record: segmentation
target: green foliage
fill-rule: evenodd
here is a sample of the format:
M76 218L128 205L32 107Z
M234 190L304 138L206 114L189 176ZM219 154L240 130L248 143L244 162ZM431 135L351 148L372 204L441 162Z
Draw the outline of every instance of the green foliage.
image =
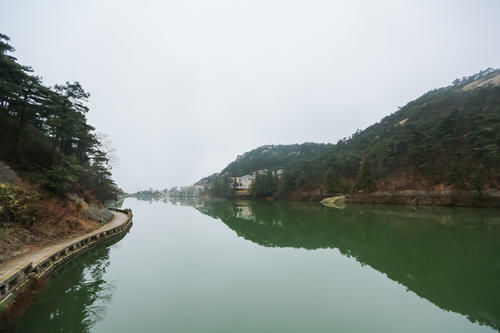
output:
M285 198L293 191L294 187L294 180L293 175L288 171L286 169L278 180L277 192L277 196L280 198Z
M252 185L250 192L253 197L267 197L275 195L278 190L278 177L274 171L268 170L266 174L257 174L254 182Z
M79 164L75 157L71 156L72 157L65 158L62 163L50 169L42 179L42 185L48 189L58 194L62 194L73 188L74 184L79 180L78 176L81 172L82 167Z
M36 210L33 206L33 202L39 198L38 193L27 190L23 187L6 184L0 184L0 220L21 223L30 226L33 222L33 217L36 213Z
M325 180L326 188L327 192L334 192L337 187L338 183L338 179L337 176L334 171L331 167L329 167L325 174Z
M333 145L329 144L305 143L304 144L286 145L275 145L263 146L246 153L239 157L233 162L228 165L225 169L221 171L221 175L227 173L231 176L241 176L252 173L253 171L265 169L276 170L283 168L288 168L298 164L313 160L323 155Z
M367 160L365 159L360 163L360 167L356 179L356 188L359 190L373 191L375 188L375 179L372 171L373 167L371 163Z
M272 170L285 169L277 184L274 191L267 190L264 177L259 176L253 190L255 196L274 195L285 198L292 191L324 188L327 192L336 191L347 193L352 190L377 191L377 185L399 174L412 176L398 181L403 182L411 178L430 187L436 184L451 185L458 189L480 191L488 187L498 188L500 184L500 86L484 85L471 89L463 88L477 80L486 80L500 75L500 71L489 68L471 76L455 80L452 86L432 90L401 108L365 130L358 130L350 137L341 139L335 144L315 144L263 146L239 156L221 172L230 176L240 176L264 169Z
M234 197L235 193L235 189L234 184L231 178L231 177L227 176L220 177L215 180L212 186L209 191L209 194L218 197L222 197L229 198Z
M485 176L484 168L481 164L471 175L471 185L472 189L477 191L480 197L482 196L482 192L484 188Z
M96 197L102 200L114 198L118 190L111 176L111 168L109 150L98 138L94 132L94 128L87 123L86 115L89 110L86 104L90 95L78 82L68 82L50 87L44 86L40 77L32 75L32 68L18 64L17 59L7 53L14 51L7 36L0 34L0 114L7 124L11 120L16 122L16 128L12 130L10 147L7 143L0 146L4 151L0 152L12 162L22 166L28 165L36 168L45 174L41 181L46 188L56 193L61 194L78 186L92 191ZM32 140L34 131L40 132L42 139L38 146L45 148L33 151L29 149L28 141ZM51 146L47 150L44 146Z
M161 191L152 189L152 188L147 189L149 190L141 190L129 195L129 196L136 197L158 197L162 196L163 193Z

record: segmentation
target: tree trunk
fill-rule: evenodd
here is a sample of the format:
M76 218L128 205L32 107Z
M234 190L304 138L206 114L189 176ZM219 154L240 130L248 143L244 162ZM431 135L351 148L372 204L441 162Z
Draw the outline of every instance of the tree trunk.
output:
M15 141L15 153L18 160L20 161L22 157L22 144L23 134L26 123L26 105L27 97L26 93L23 97L23 105L20 109L19 116L19 125Z
M24 130L26 123L24 119L24 110L21 114L21 118L19 120L19 125L15 140L15 153L18 160L22 159L22 147Z
M53 168L56 164L56 150L59 139L59 130L57 130L52 144L51 161L51 167Z

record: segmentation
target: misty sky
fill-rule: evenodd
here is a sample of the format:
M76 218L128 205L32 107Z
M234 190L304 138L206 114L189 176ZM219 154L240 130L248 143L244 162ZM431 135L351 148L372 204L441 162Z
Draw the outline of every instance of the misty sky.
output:
M230 0L126 1L121 0L49 1L0 0L0 32L8 35L17 50L14 54L22 64L31 65L48 85L77 80L91 93L89 118L92 125L110 137L120 159L113 172L118 185L129 192L150 187L161 189L175 185L186 185L223 168L239 154L265 144L286 144L307 142L334 142L370 125L429 90L450 84L452 80L488 67L500 67L500 0L352 1Z

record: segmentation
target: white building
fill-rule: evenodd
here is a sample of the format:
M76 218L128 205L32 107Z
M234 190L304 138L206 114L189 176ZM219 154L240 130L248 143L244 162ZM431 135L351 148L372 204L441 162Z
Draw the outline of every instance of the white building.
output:
M234 181L236 182L236 190L248 190L251 188L252 184L255 180L255 176L253 175L245 175L241 177L234 177L233 180Z

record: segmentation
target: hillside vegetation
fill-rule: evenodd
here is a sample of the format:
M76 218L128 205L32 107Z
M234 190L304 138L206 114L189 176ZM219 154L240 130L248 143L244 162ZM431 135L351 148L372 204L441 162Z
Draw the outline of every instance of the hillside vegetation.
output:
M101 224L85 216L85 210L89 209L88 204L101 207L103 200L115 198L120 192L111 177L110 150L87 120L88 108L86 104L90 94L77 82L68 82L50 87L44 85L41 78L33 73L33 68L18 63L17 59L11 55L14 49L10 44L7 36L0 34L0 263L9 257L27 250L31 246L38 246L55 239L97 228Z
M488 190L500 188L500 70L494 70L490 68L468 77L455 80L450 86L430 91L373 125L333 144L306 143L299 145L273 145L260 147L240 156L217 175L217 179L239 176L263 169L273 170L284 169L284 173L279 179L270 171L272 177L257 177L254 187L261 181L270 184L262 196L293 197L300 193L347 193L354 194L388 191L418 190L423 191L474 191L479 198Z
M41 78L35 75L30 67L19 64L10 53L14 51L7 36L0 34L0 118L1 122L0 141L0 159L7 161L14 169L35 175L37 181L50 191L60 194L73 190L79 186L92 192L98 198L103 200L114 196L117 190L111 176L108 152L95 132L95 128L88 124L86 116L89 110L86 103L90 95L78 82L69 82L51 87L44 86Z

